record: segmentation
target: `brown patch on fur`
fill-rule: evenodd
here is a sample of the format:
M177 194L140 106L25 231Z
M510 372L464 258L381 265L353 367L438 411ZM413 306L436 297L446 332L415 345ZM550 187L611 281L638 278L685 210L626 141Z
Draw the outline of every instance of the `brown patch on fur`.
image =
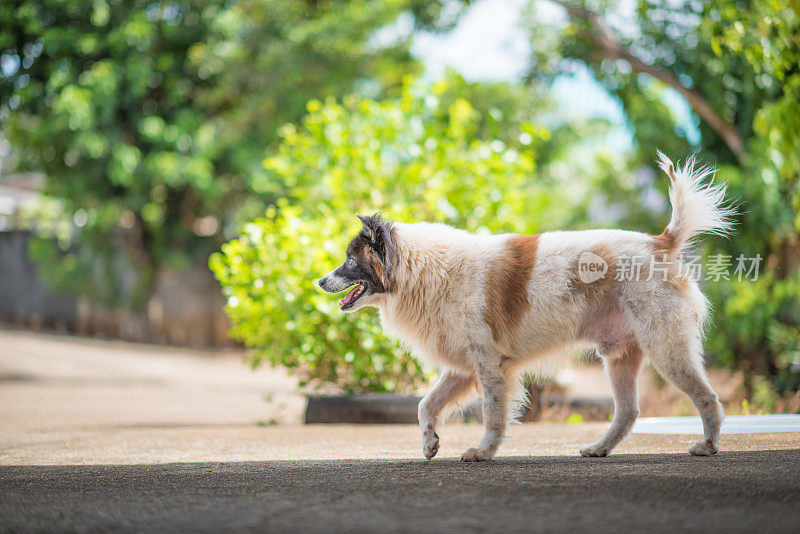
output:
M673 276L671 272L666 281L666 284L670 287L677 290L682 293L686 293L689 288L689 283L688 279L681 275L674 275Z
M522 317L529 306L528 285L536 259L539 235L515 236L508 239L504 249L494 262L489 272L485 289L486 311L486 321L490 327L495 341L514 333Z
M615 290L617 285L616 277L617 269L617 257L609 247L601 244L592 248L587 251L601 258L609 266L603 277L588 283L582 281L579 275L580 263L580 259L576 261L573 269L574 273L573 284L585 297L589 305L594 306L605 300L607 296Z
M677 236L666 227L661 234L656 236L652 236L654 240L653 246L654 252L657 256L664 255L673 256L677 251Z
M654 253L654 261L662 265L666 262L666 277L664 278L663 271L651 273L654 277L663 282L664 286L679 292L685 294L689 291L690 284L689 280L680 272L679 263L675 257L662 250L656 249Z

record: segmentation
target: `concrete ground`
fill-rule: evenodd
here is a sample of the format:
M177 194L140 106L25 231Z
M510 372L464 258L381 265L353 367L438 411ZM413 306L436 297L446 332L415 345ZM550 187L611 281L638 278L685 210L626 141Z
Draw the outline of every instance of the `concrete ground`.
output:
M304 408L304 398L297 393L296 382L281 371L263 366L254 372L242 363L243 353L234 351L224 352L201 351L42 334L0 329L0 402L1 440L7 431L82 430L145 427L166 427L226 425L276 421L296 423L300 421Z
M423 461L416 426L297 425L304 404L291 379L278 371L265 369L252 373L240 363L240 355L199 354L187 351L0 330L0 531L285 531L289 532L612 531L623 530L665 532L681 530L796 532L800 516L800 434L723 435L720 454L710 458L694 458L684 452L692 436L632 435L607 459L580 458L577 446L598 438L607 424L558 425L541 423L515 426L495 462L464 465L457 460L461 452L480 438L479 424L447 425L440 430L441 454L431 462Z

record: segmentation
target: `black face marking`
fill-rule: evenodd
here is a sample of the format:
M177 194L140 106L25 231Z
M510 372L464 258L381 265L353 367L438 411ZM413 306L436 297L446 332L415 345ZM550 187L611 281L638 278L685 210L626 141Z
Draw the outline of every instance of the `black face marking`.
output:
M369 216L358 215L363 224L363 228L350 243L347 248L347 258L343 264L334 271L335 275L353 284L360 283L364 285L364 290L354 298L346 303L343 307L351 307L357 300L365 295L388 292L394 289L394 283L392 274L395 256L394 232L391 223L382 219L379 215Z

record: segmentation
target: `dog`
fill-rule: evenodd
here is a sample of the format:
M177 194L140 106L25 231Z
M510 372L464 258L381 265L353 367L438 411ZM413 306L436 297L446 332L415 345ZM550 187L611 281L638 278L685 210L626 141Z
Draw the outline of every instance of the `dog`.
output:
M462 453L462 462L491 460L503 439L522 376L539 360L555 354L568 354L580 347L594 347L602 358L613 389L615 408L612 424L597 442L580 447L581 456L604 457L628 435L639 413L637 379L646 358L662 376L688 395L702 417L705 438L688 447L692 455L711 455L717 453L723 409L707 378L702 359L702 334L709 306L696 281L682 272L679 256L702 234L728 234L734 209L725 203L726 186L705 181L715 170L708 166L697 168L692 157L680 168L659 152L659 166L670 179L671 220L660 236L622 230L555 231L534 235L477 235L442 224L422 222L409 224L387 221L379 215L359 216L363 228L347 247L345 262L317 281L324 292L337 293L350 289L339 304L345 313L369 306L378 308L383 328L439 372L439 379L418 405L423 454L429 461L439 450L437 427L444 411L477 391L482 395L484 435L478 444ZM621 267L638 258L638 276L618 276Z

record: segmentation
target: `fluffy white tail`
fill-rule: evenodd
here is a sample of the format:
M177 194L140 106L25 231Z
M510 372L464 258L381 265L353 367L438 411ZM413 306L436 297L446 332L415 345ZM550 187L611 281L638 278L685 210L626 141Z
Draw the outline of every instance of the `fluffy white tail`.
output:
M707 165L696 168L694 155L687 159L682 167L675 167L671 160L659 151L659 166L670 178L669 196L672 207L671 219L664 232L659 238L671 255L676 255L692 244L699 234L710 234L725 235L730 232L732 225L732 217L735 213L735 209L725 202L726 184L715 184L706 178L713 178L715 171L714 167Z

